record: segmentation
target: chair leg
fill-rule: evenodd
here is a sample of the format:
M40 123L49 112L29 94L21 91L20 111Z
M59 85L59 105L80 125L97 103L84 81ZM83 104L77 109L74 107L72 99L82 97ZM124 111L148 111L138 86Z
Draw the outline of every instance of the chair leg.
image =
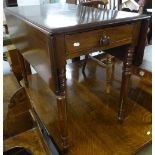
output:
M114 58L110 56L112 55L108 55L107 58L107 60L106 65L107 63L106 68L106 93L109 94L111 89L112 78L113 74L113 65L112 58Z
M75 57L77 58L73 58L72 61L73 62L75 62L80 61L80 57Z
M85 59L82 69L83 74L85 71L85 69L89 55L88 53L86 56L85 54Z
M124 61L123 66L122 79L121 86L120 99L119 106L118 115L118 119L121 123L124 120L125 116L125 107L127 103L128 91L129 86L129 82L132 71L132 61L134 52L134 48L131 46L130 45L127 49L126 57Z

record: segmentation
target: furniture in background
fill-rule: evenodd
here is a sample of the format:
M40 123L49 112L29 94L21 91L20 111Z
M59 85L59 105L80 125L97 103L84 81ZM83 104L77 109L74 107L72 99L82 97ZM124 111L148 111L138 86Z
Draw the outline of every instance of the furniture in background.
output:
M95 9L91 7L85 7L80 5L58 4L51 4L53 5L39 6L32 6L22 7L22 11L19 11L21 7L15 8L6 8L5 11L9 29L13 42L19 51L23 56L34 68L43 80L47 83L51 90L55 93L57 100L58 115L60 128L61 137L64 149L68 148L67 115L66 86L66 60L90 53L97 50L105 50L118 47L119 46L124 46L124 50L121 51L125 56L123 60L123 67L119 106L118 111L118 120L121 121L125 119L125 106L127 102L128 88L129 81L131 74L131 68L133 59L135 60L139 59L139 55L144 52L139 50L141 44L143 44L143 40L146 36L149 16L126 12L123 12L115 10L111 10ZM29 9L29 15L24 13ZM112 54L116 54L114 50ZM35 11L35 17L34 14L34 9Z
M121 7L121 1L117 1L117 2L114 0L79 0L78 3L79 4L85 6L93 7L97 8L110 9L115 10L119 10ZM80 61L81 58L79 57L75 57L77 58L73 58L72 61L73 62ZM65 2L72 4L77 4L77 1L75 2L68 0ZM86 58L87 60L88 55L84 57Z
M20 82L24 77L25 81L24 79L25 82L25 85L29 85L28 84L27 76L24 75L31 75L31 70L30 65L23 57L12 43L10 38L10 36L8 36L6 40L6 37L5 39L3 38L4 49L5 49L4 53L6 57L6 62L7 60L9 64L11 69L17 80L20 85L21 85ZM23 74L23 67L26 72L27 73ZM8 40L10 41L7 41Z
M132 12L137 12L141 14L146 14L151 16L149 23L149 27L147 37L147 43L145 44L149 43L149 44L151 43L152 35L152 0L131 0L133 1L129 0L129 1L127 0L127 1L123 3L123 5L122 10ZM132 1L134 4L135 5L131 5ZM127 5L124 5L125 4Z
M153 44L151 43L152 39L152 6L151 9L146 9L146 14L151 16L151 18L149 22L149 28L147 36L148 44Z
M109 54L108 54L105 52L101 51L103 56L103 54L107 56L105 58L104 56L104 60L103 58L101 62L101 60L96 58L97 57L93 57L89 54L85 55L85 59L82 70L83 74L84 74L87 61L89 59L93 60L98 64L104 68L108 69L107 70L107 81L108 86L107 89L107 93L111 92L110 91L110 87L109 87L110 85L108 84L111 80L111 75L110 77L112 70L111 72L113 64L112 63L113 60L111 59L115 58ZM91 1L81 2L80 5L85 6L97 8L100 8L107 9L108 0L107 2L107 0L103 1L99 0L100 1ZM99 40L102 42L106 41L105 42L104 44L108 44L109 40L109 37L108 39L106 35L104 39L103 37L103 40ZM113 5L114 8L112 9L115 10L115 2ZM115 15L117 14L114 14L113 18L115 18ZM109 6L111 8L112 8L110 4ZM97 52L100 53L100 51ZM109 67L110 66L112 67Z
M26 83L24 84L26 85L28 84L27 80L27 76L23 76L26 74L29 75L31 74L31 70L30 65L23 57L18 51L14 45L13 45L9 34L8 27L5 16L4 12L3 15L3 25L5 29L5 33L3 33L3 45L6 49L5 54L6 52L7 59L14 74L19 84L20 84L20 81L24 78ZM5 0L7 1L3 1L5 5L3 6L6 7L11 7L18 6L17 1L18 0ZM23 67L25 68L26 72L25 74L22 73Z
M10 100L10 102L8 106L8 111L3 123L3 130L4 148L3 153L7 155L8 154L18 154L20 151L20 154L25 154L29 155L34 154L44 154L51 155L51 153L47 145L42 133L41 129L37 120L36 114L32 106L29 98L24 87L21 87L14 93Z

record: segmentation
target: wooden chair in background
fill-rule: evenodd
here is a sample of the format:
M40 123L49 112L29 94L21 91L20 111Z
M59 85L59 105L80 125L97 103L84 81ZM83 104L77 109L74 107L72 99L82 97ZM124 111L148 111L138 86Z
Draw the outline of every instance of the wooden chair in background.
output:
M9 31L5 17L5 15L3 12L3 26L5 30L5 32L3 32L3 46L5 46L7 50L6 52L5 50L7 57L7 61L9 62L11 69L15 76L19 84L22 79L24 79L25 85L28 86L28 84L27 75L31 75L31 70L30 65L23 57L16 48L12 42L11 38L9 34ZM18 0L4 0L3 3L3 7L11 7L18 6L17 1ZM26 72L22 72L25 70L26 70ZM23 69L24 68L26 69Z
M113 61L114 63L114 56L111 55L106 53L103 51L98 51L96 52L101 53L102 57L101 59L97 59L97 56L95 57L90 54L85 55L85 59L82 70L82 71L84 75L86 64L87 64L87 60L90 59L97 63L98 64L102 67L106 69L106 93L110 93L112 78L114 65ZM94 0L96 1L92 1L80 2L80 5L85 6L87 6L97 8L101 8L105 9L110 8L111 10L113 6L113 10L116 9L116 8L115 0L113 4L110 0L110 3L109 4L107 0L101 1L103 0L97 0L99 1ZM108 39L105 35L104 37L101 41L106 43L104 44L109 44Z
M22 87L16 91L13 95L10 100L10 103L8 107L8 111L3 123L4 149L4 154L15 154L19 152L19 150L21 155L23 150L23 154L28 154L27 151L28 151L30 155L33 154L44 154L51 155L51 152L48 147L43 136L41 129L37 120L36 114L33 107L32 106L29 98L24 87Z

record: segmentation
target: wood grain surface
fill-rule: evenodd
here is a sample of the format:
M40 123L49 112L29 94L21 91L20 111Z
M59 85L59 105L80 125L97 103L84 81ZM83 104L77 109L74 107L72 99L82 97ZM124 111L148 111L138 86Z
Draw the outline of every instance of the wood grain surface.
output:
M34 154L39 155L50 155L52 154L49 149L42 134L41 129L38 122L37 123L36 115L34 112L29 98L24 87L21 87L14 93L10 99L10 102L7 109L5 107L4 110L6 114L3 124L3 141L4 151L13 148L17 146L23 147L29 150ZM16 81L8 81L8 83L17 84ZM5 95L4 98L6 97Z
M86 69L86 75L81 74L82 72L82 64L74 63L66 68L67 72L67 81L68 121L69 145L68 155L77 155L81 154L90 155L112 155L110 154L119 155L129 155L134 154L146 144L151 142L152 136L151 113L139 104L142 102L140 100L136 102L131 98L132 94L130 94L127 111L126 110L127 118L123 124L119 124L116 118L117 115L120 85L120 74L122 66L122 63L118 61L115 66L114 80L113 78L111 93L107 94L106 91L105 75L106 70L98 66L90 61L89 60ZM59 137L59 130L57 110L56 101L55 96L41 79L38 75L34 75L34 76L30 78L30 88L27 89L27 91L33 101L33 104L40 117L45 124L50 134L54 140L61 151L61 141ZM130 86L130 91L137 86L140 90L143 85L138 85L139 78L137 81ZM133 76L130 82L132 83L136 78ZM146 105L147 104L151 104L151 101L147 101Z
M33 153L31 154L38 155L49 155L51 154L47 153L41 140L39 135L40 135L38 128L34 128L32 129L27 131L19 134L4 141L4 146L5 150L6 150L13 147L17 146L21 146L31 151Z
M74 32L80 30L87 30L94 27L103 27L108 25L112 25L121 24L125 22L127 23L131 23L135 21L146 19L150 18L150 16L145 15L141 15L137 13L114 10L97 9L92 7L87 7L79 5L67 4L58 3L54 4L50 4L39 6L26 6L10 8L6 8L5 10L5 14L9 13L21 19L30 24L34 27L42 31L46 32L55 33L70 32ZM29 10L29 12L26 11Z

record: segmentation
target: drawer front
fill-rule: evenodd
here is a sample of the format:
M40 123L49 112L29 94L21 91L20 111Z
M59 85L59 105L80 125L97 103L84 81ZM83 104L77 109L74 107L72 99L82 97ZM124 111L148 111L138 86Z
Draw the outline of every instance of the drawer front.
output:
M111 48L118 46L124 45L132 42L133 30L133 26L135 25L129 24L128 25L124 25L108 28L84 32L79 33L75 34L69 34L65 36L66 52L67 53L73 53L85 50L88 50L98 48L106 49Z

